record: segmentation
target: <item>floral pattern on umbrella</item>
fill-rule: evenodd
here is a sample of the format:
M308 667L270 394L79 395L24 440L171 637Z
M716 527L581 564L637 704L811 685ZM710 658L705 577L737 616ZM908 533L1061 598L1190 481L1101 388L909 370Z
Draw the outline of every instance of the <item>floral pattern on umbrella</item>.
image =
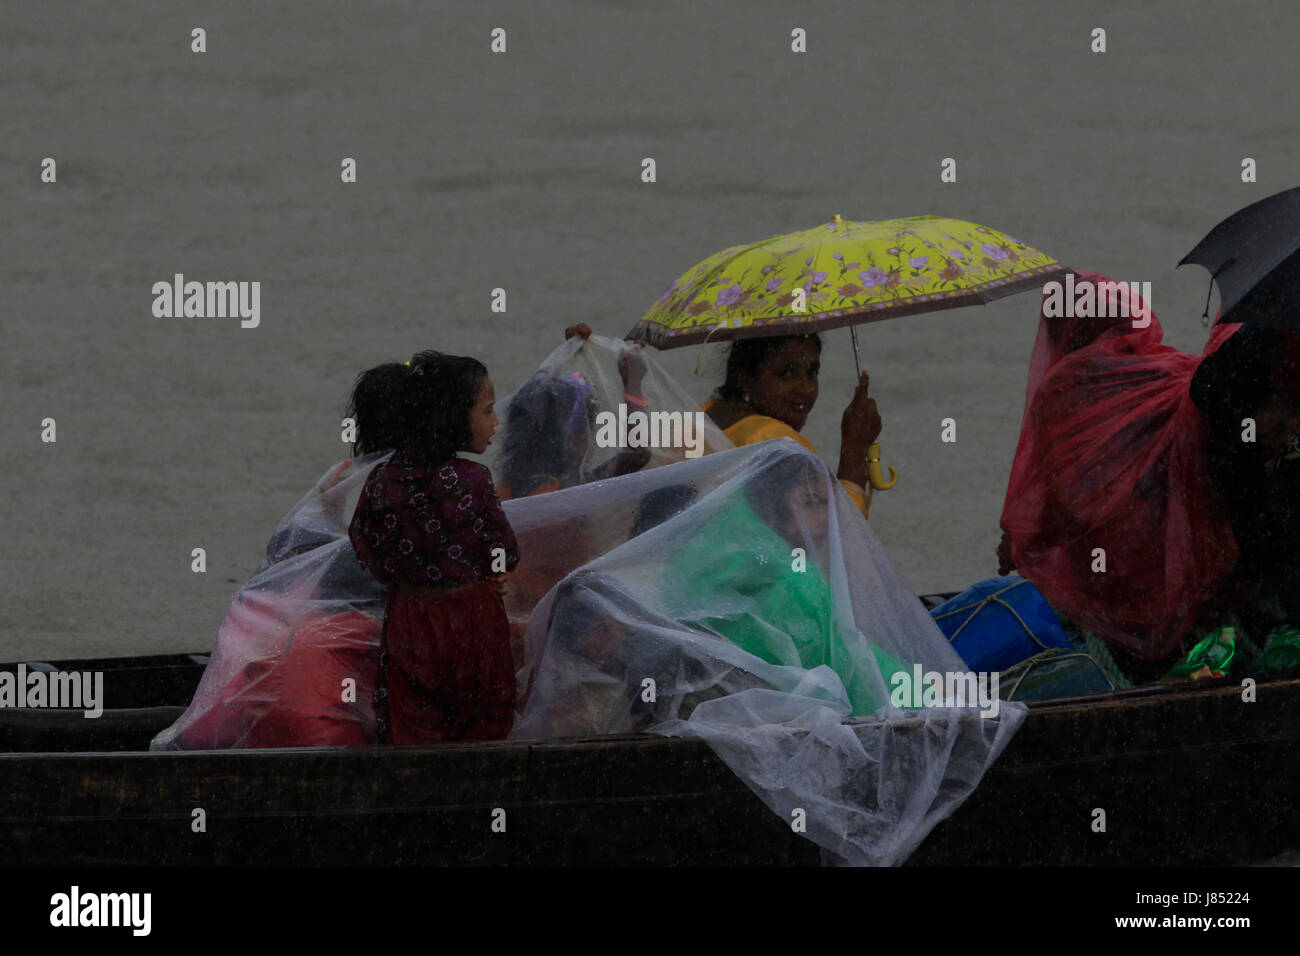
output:
M971 222L931 216L858 223L836 218L823 226L725 249L688 270L661 295L627 338L643 339L660 348L756 335L809 332L856 323L985 302L1040 284L1067 271L1057 260L1013 237ZM801 289L805 312L794 311Z

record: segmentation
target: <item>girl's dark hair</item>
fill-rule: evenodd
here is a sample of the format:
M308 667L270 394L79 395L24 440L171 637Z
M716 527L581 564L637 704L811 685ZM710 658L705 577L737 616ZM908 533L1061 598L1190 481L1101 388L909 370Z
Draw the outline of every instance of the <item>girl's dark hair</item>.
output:
M473 357L447 355L433 350L425 350L412 357L406 392L406 447L424 450L437 460L451 457L457 450L468 448L473 442L469 414L487 374L487 368Z
M402 411L406 381L411 369L402 363L389 363L364 371L356 379L346 414L356 422L356 437L352 455L357 456L394 449L403 445L405 430Z
M769 336L741 339L733 342L727 357L725 380L718 390L719 397L726 401L743 401L742 379L755 377L768 357L790 342L811 340L816 343L819 354L822 346L820 337L815 334L801 335Z
M354 386L348 412L355 420L357 429L354 456L392 449L420 449L439 459L451 457L456 451L470 446L473 437L468 414L488 373L486 367L476 359L427 350L416 354L408 364L388 363L361 373Z

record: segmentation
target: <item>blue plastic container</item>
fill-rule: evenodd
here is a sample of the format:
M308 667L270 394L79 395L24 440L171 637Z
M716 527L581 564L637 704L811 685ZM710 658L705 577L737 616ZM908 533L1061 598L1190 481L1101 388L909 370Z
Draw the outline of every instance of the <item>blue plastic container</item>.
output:
M1031 583L1017 576L993 578L979 583L932 610L931 614L967 667L975 671L1001 671L1047 650L1056 648L1071 649L1071 645L1051 607Z

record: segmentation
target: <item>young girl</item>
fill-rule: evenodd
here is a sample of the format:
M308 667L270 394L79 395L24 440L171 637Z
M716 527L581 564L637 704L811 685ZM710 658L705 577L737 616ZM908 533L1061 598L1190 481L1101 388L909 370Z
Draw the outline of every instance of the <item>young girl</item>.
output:
M500 506L487 468L454 455L456 451L484 452L499 421L493 412L495 394L486 369L478 360L428 351L412 358L399 396L391 396L389 408L356 407L358 431L365 435L369 417L395 420L393 403L400 402L400 433L393 439L396 452L368 476L348 533L361 563L388 589L375 704L380 743L500 739L510 731L515 700L515 678L503 601L504 574L519 562L515 538Z

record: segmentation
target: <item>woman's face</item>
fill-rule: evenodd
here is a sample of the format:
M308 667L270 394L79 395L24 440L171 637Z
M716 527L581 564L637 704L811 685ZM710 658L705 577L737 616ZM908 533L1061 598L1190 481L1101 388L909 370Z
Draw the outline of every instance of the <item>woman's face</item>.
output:
M798 431L803 428L819 394L820 351L817 342L811 339L789 341L767 357L754 377L742 380L742 386L749 397L749 403L758 413L778 419Z
M469 413L472 438L472 444L468 450L476 454L484 453L499 422L494 410L495 396L493 384L489 378L485 377Z

